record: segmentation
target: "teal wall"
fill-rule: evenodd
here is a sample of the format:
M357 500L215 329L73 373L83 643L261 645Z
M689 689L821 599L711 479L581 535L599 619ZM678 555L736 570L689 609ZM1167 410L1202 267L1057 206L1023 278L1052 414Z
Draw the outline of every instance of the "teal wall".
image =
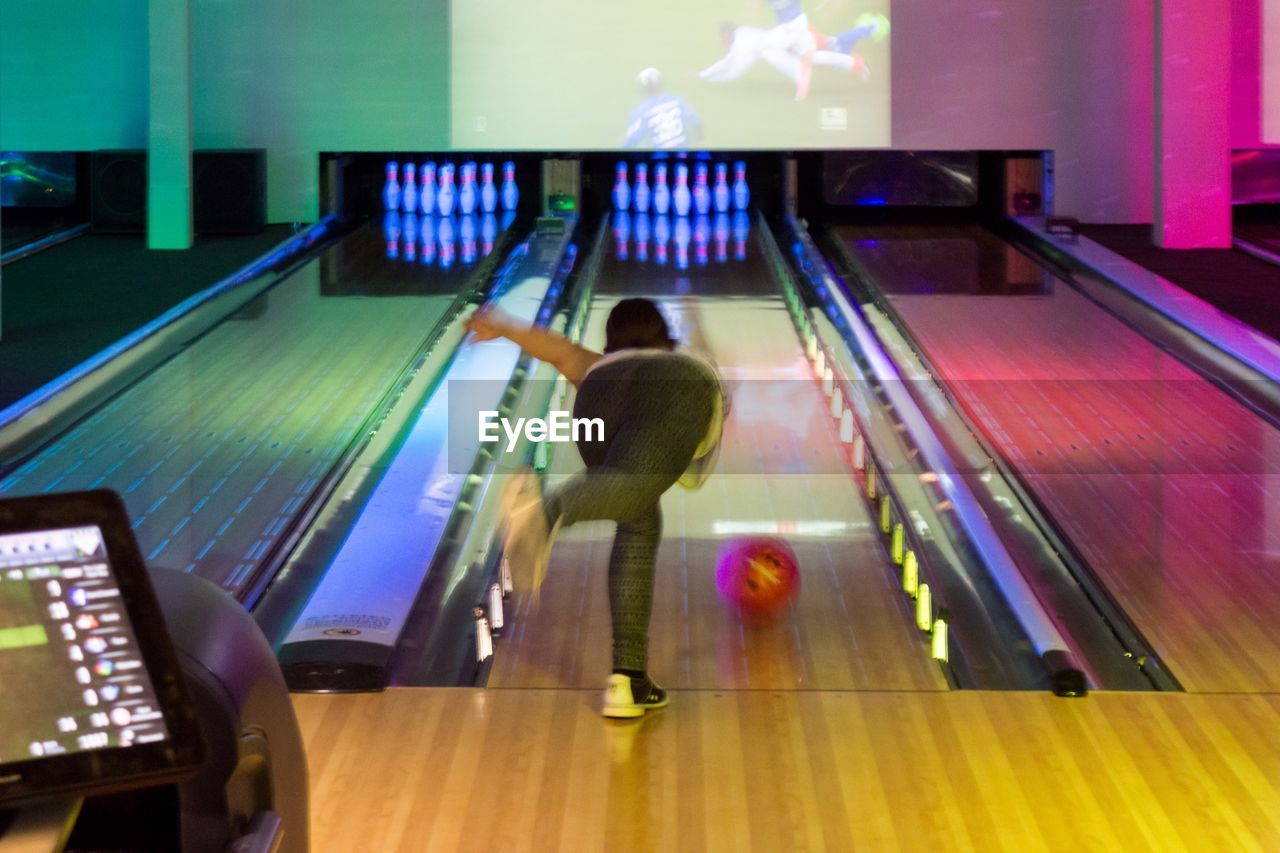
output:
M147 60L148 40L146 0L4 0L0 10L0 147L9 150L89 150L99 148L143 148L147 139Z
M448 148L449 0L380 0L376 3L327 3L320 8L303 0L193 0L193 100L196 147L264 147L268 149L268 215L274 221L313 220L318 212L317 153L323 151L433 150Z
M448 52L448 0L380 0L376 3L311 3L304 0L192 0L192 116L195 148L262 147L268 150L268 217L273 221L315 220L319 206L317 155L320 151L433 150L449 147ZM148 119L148 5L146 0L4 0L0 20L0 148L22 150L81 150L146 147Z

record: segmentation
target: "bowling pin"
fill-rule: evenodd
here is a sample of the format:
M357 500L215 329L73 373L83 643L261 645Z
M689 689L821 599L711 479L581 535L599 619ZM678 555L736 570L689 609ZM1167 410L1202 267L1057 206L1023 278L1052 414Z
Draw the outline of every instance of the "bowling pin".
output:
M476 183L476 164L472 162L463 163L461 174L461 185L458 195L458 202L459 212L464 215L470 215L475 211L478 198Z
M746 178L746 161L736 161L735 166L735 178L732 191L733 205L736 210L745 210L749 204L750 194Z
M459 231L459 237L461 245L461 260L465 264L475 263L477 252L477 223L475 214L465 214L460 218Z
M456 192L454 185L454 173L455 167L451 162L441 165L439 172L439 184L436 195L438 214L443 217L448 217L452 215L455 206Z
M717 213L724 213L729 211L731 202L731 194L727 179L727 164L721 162L716 164L716 177L713 193L714 207Z
M703 216L709 212L711 203L710 190L708 183L708 167L704 162L698 162L695 168L695 182L692 193L695 211Z
M636 259L641 262L647 262L649 258L649 242L651 235L650 217L647 213L641 212L636 215L634 224L635 248Z
M404 226L404 259L413 264L417 264L417 214L404 214L403 218Z
M515 163L507 160L503 165L503 181L500 195L504 211L515 211L518 200L518 189L515 177Z
M714 221L713 232L715 243L715 255L717 264L727 262L728 250L728 241L730 233L730 219L728 213L718 213Z
M689 265L689 256L688 252L691 236L691 226L687 216L679 216L674 223L674 240L676 251L676 267L681 270L687 269Z
M402 220L400 210L390 209L384 213L383 230L386 246L386 258L393 260L398 259L400 251L399 243L402 231Z
M695 260L699 266L706 266L708 262L708 251L711 231L710 218L706 215L700 215L695 218L693 235L695 250Z
M437 228L437 237L440 249L439 256L439 264L444 269L448 269L452 266L456 251L455 234L453 219L447 216L438 221Z
M652 198L654 212L659 215L666 215L669 211L671 199L667 179L667 165L661 162L655 166L654 183Z
M735 245L734 255L736 260L746 260L746 242L750 229L750 216L743 210L734 211L732 222Z
M395 161L387 161L386 166L386 179L383 191L384 210L389 211L400 210L401 192L398 176L399 164Z
M628 256L631 227L630 214L625 210L615 211L613 226L617 256L619 260L624 261L628 260Z
M408 214L417 214L418 192L416 180L416 164L407 162L404 167L404 180L402 188L402 210Z
M496 210L497 204L497 190L494 183L494 165L490 162L485 162L481 168L480 205L483 213L490 214Z
M630 204L630 189L627 179L627 166L625 162L619 161L616 166L616 177L612 192L612 197L615 211L627 211Z
M424 214L421 218L419 226L419 236L421 243L421 260L424 265L430 265L434 263L437 254L435 224L435 217L431 214Z
M688 184L688 169L686 164L680 163L676 168L675 186L673 197L675 213L679 216L687 216L690 210L691 196Z
M487 257L494 249L497 232L497 219L494 213L488 212L483 215L481 226L481 248L483 255Z
M666 265L668 257L668 243L670 239L670 221L668 215L659 215L655 218L654 225L655 259L659 265Z
M636 213L647 213L649 209L651 196L648 180L648 168L646 163L638 163L635 169L635 184L633 192L633 205Z
M419 210L425 215L434 215L436 207L436 163L429 161L422 165L419 176Z

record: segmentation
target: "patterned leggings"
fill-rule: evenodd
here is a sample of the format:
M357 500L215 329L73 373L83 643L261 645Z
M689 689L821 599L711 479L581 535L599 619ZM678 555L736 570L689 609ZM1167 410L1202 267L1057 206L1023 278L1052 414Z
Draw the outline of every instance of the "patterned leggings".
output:
M590 520L612 520L618 523L609 565L608 585L613 635L613 669L644 671L647 665L648 628L652 608L656 555L662 527L659 498L683 474L711 423L718 380L701 361L676 353L645 353L612 358L591 370L578 389L573 414L575 418L601 418L604 423L604 441L577 444L587 468L546 494L544 504L550 524L559 519L562 526Z

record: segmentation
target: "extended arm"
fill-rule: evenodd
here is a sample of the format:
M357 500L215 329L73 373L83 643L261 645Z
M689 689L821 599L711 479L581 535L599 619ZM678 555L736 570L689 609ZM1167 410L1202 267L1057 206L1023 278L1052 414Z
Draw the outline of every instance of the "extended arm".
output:
M746 69L740 65L735 68L732 51L708 67L697 74L700 78L709 82L726 82L738 78Z
M547 330L523 325L497 311L480 309L466 321L466 328L475 334L478 340L484 341L499 337L507 338L518 345L526 353L553 366L570 382L577 388L589 367L601 358L601 354L579 346L563 336Z

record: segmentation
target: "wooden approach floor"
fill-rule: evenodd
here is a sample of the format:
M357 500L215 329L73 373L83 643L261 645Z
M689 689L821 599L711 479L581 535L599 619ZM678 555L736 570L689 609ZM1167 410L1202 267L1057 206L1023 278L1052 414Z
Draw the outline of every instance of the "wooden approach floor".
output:
M672 706L634 723L600 718L596 691L558 689L400 688L380 694L295 696L310 758L313 844L316 851L585 850L1111 850L1280 851L1280 694L1100 694L1069 700L1038 693L790 691L674 691Z

